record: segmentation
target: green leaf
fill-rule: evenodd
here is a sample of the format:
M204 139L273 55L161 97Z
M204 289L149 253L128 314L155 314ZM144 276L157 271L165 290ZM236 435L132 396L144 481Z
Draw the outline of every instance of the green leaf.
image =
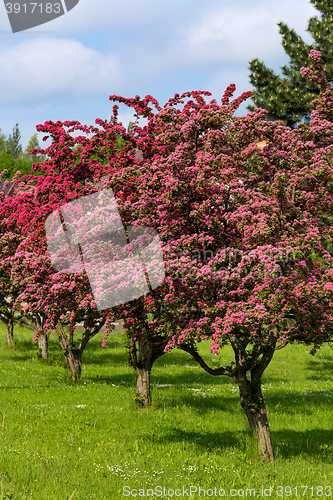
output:
M152 313L148 313L147 316L148 321L149 323L153 321L154 317Z
M261 300L270 292L268 291L265 291L261 292L259 295L258 293L258 298Z
M321 257L315 254L311 254L309 257L314 261L322 262L324 259Z

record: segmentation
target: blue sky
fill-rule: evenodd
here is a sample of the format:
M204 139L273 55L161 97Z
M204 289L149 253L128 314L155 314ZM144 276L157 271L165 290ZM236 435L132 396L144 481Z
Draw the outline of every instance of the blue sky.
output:
M79 4L65 15L39 27L13 34L2 1L0 7L0 124L3 134L11 133L15 123L19 124L24 149L32 133L36 132L35 125L49 120L77 120L86 125L94 124L96 118L110 118L114 102L109 101L109 95L116 94L128 97L151 95L157 99L162 107L174 94L194 90L207 90L213 93L207 101L215 98L220 105L224 89L231 83L236 83L235 97L250 89L248 64L254 56L279 73L283 63L288 64L289 58L283 50L277 24L280 19L294 29L308 43L313 41L306 29L308 19L320 13L306 0L236 0L232 2L223 0L158 0L126 0L115 2L111 0L80 0ZM119 103L119 119L126 128L135 111ZM248 100L242 104L235 114L246 115ZM148 122L142 118L138 123L142 126Z

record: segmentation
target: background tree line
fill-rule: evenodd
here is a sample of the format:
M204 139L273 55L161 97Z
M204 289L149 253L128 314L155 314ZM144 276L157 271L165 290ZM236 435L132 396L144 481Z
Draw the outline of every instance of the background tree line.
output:
M25 150L23 150L21 143L21 136L18 123L16 124L11 134L6 138L5 134L2 133L0 127L0 171L6 169L7 171L4 176L4 179L12 179L16 172L20 171L22 175L26 175L34 173L34 175L42 175L42 172L35 171L33 173L31 169L33 163L37 163L45 161L46 158L42 155L37 155L29 153L31 149L40 147L38 140L37 133L32 135Z
M43 163L47 158L40 154L31 154L30 149L37 149L41 147L38 140L38 134L36 133L31 136L24 151L21 144L21 136L18 123L16 124L11 134L6 138L6 134L3 134L0 126L0 171L7 170L7 171L2 178L2 185L5 180L13 178L16 172L20 171L22 175L32 175L40 176L45 174L45 172L36 170L32 171L32 165L35 163ZM117 135L117 147L118 153L122 148L125 142L120 135ZM129 133L132 127L132 122L130 122L126 131ZM105 122L110 124L111 118L109 122L106 118Z

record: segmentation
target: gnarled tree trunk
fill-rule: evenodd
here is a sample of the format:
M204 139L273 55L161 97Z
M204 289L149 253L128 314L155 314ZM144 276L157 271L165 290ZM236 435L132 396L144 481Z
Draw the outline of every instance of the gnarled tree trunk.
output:
M76 348L67 334L62 324L59 320L56 326L56 331L53 333L56 339L59 343L63 350L66 362L68 369L68 374L75 382L80 378L82 370L82 355L84 347L83 348ZM83 336L85 336L85 332Z
M131 361L134 368L136 370L137 376L136 397L140 400L141 404L146 407L150 405L151 401L150 381L152 368L154 361L164 354L164 344L156 345L146 339L141 339L136 342L131 335L130 340L130 351Z
M21 311L27 304L23 302L20 310L16 311L13 317L13 321L20 326L28 329L34 331L35 335L38 333L38 346L42 358L47 359L48 355L48 342L50 334L50 331L43 330L39 332L45 323L45 319L41 313L28 313Z
M43 359L47 359L48 357L48 345L50 333L50 331L41 330L43 331L39 332L37 342L38 342L39 354ZM35 318L32 319L35 320L30 323L32 324L27 324L27 322L23 323L23 327L24 326L31 329L37 334L41 327L41 321L40 321Z
M270 431L267 417L267 413L262 394L260 384L261 376L271 360L274 353L279 332L277 328L273 328L270 332L267 344L264 349L253 349L252 354L246 353L246 345L238 345L232 343L236 361L236 369L231 366L222 366L216 369L210 368L198 353L195 347L188 345L181 345L180 348L194 357L199 363L203 369L212 375L225 375L231 377L238 383L240 395L240 402L251 428L255 434L257 439L258 453L259 458L269 462L274 461L273 451ZM250 373L251 381L248 380L247 373ZM259 362L258 359L260 354L263 354Z
M14 344L14 337L13 335L14 323L12 319L13 318L8 318L6 322L7 339L8 345L13 346Z
M76 381L81 377L82 369L82 354L81 350L77 349L71 349L73 350L69 350L67 355L65 355L66 359L66 363L68 367L68 375L75 381Z
M153 363L153 347L151 343L145 340L139 340L138 344L139 352L139 362L136 368L137 376L138 376L137 381L136 395L142 402L143 406L148 406L150 403L150 381L151 371Z
M137 380L136 395L142 402L143 406L148 406L150 403L150 378L152 365L147 366L147 362L145 367L137 370Z
M50 332L44 332L40 334L38 338L38 346L40 350L41 356L43 359L47 359L48 357L48 345Z
M98 333L105 323L105 318L101 319L97 318L96 324L92 327L84 329L83 335L77 348L75 346L73 334L67 334L61 321L57 322L55 331L53 331L54 336L60 345L63 351L68 369L68 375L76 382L81 377L82 367L82 356L85 348L89 340Z
M251 428L255 434L257 439L258 453L259 458L267 462L272 462L274 459L271 437L266 408L263 400L261 388L259 383L249 382L245 374L238 376L238 383L240 394L241 405L247 418Z

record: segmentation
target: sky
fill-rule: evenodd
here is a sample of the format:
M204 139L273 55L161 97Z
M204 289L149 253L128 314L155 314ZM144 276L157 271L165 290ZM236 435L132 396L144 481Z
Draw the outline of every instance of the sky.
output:
M308 0L235 0L167 0L121 0L80 0L76 6L64 15L38 27L12 34L4 3L0 3L0 130L7 136L18 122L22 138L21 142L24 150L29 139L36 131L36 125L49 120L56 121L77 120L86 125L95 125L95 118L110 118L114 103L108 100L111 93L131 98L138 94L143 99L148 93L157 99L161 107L175 94L193 90L208 90L213 94L205 100L216 99L219 105L225 89L231 83L235 83L236 89L233 98L253 88L249 81L249 63L254 56L281 75L281 66L290 62L282 47L278 24L279 20L289 24L307 44L313 41L306 29L309 18L320 14ZM119 103L118 120L127 128L129 121L134 121L134 110ZM248 113L246 106L254 103L249 99L242 104L234 114L240 116ZM41 147L49 145L41 140L43 134L38 134ZM148 119L140 119L139 126L145 125Z

